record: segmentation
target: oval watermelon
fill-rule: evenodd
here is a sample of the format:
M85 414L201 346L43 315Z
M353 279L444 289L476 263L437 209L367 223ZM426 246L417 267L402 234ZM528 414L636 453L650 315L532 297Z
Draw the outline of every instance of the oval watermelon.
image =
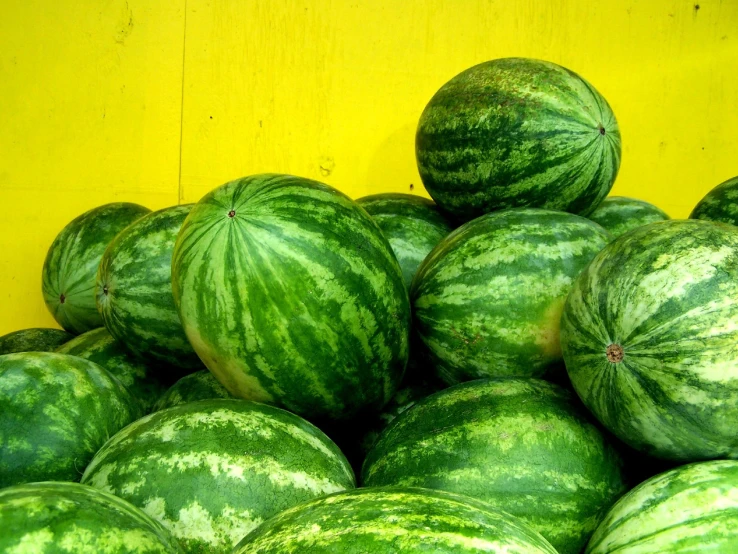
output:
M95 363L68 355L32 352L0 356L0 455L0 488L12 485L43 480L74 481L79 479L87 464L95 453L110 436L132 421L137 411L134 401L120 382Z
M60 329L48 328L31 328L12 332L0 337L0 355L21 352L51 352L71 339L75 336Z
M354 475L347 461L338 448L318 429L299 417L280 409L249 401L218 399L192 402L151 414L123 429L102 447L86 470L82 482L114 494L141 508L169 529L187 552L226 553L252 529L271 516L298 503L326 494L354 487Z
M183 551L169 532L147 515L127 502L109 494L90 487L74 483L40 482L6 488L0 491L0 551L9 554L55 553L60 552L99 554L175 554Z
M462 222L494 210L528 206L567 211L587 216L606 197L614 182L620 165L621 142L618 124L607 102L592 85L570 70L549 62L523 58L503 58L482 63L464 71L445 84L432 98L421 115L416 134L416 155L419 172L426 189L440 207Z
M559 322L564 301L574 280L586 265L609 241L609 235L598 225L582 217L562 212L527 208L487 214L460 227L440 243L425 260L418 271L411 289L415 330L430 362L443 380L450 384L482 377L515 376L540 376L561 358L559 339Z
M99 263L108 244L120 231L137 219L150 212L146 207L130 203L111 203L89 210L76 218L63 228L54 240L48 252L44 263L42 275L42 290L47 307L57 322L70 333L77 334L100 327L103 323L95 304L95 281Z
M362 486L418 486L464 494L487 502L529 524L563 554L574 554L580 551L606 511L625 489L620 459L612 447L573 402L570 392L544 381L533 379L477 380L454 386L420 401L403 413L386 429L366 458L362 472Z
M398 264L386 239L369 215L342 193L324 184L290 175L257 175L230 182L209 193L192 209L177 239L173 259L173 292L188 339L208 368L233 396L283 405L294 412L315 419L347 419L364 410L379 410L391 397L401 380L408 357L410 315L408 297Z
M185 376L180 379L175 383L156 401L153 411L157 411L182 404L194 401L221 398L232 398L232 396L217 380L208 370L200 370Z
M636 449L663 458L685 461L738 456L738 350L738 229L729 225L693 220L674 220L646 225L618 238L597 255L575 283L567 299L562 320L562 347L570 379L581 400L609 430Z
M536 532L518 520L480 501L458 495L417 488L373 488L338 493L309 502L288 510L269 520L243 539L233 554L281 554L290 553L311 554L385 554L399 552L406 554L475 554L479 553L556 554L552 546Z
M587 218L599 224L609 232L613 239L635 228L651 223L671 219L665 212L656 206L647 202L633 198L615 196L606 198Z
M714 188L706 194L695 207L689 217L692 219L706 220L725 223L734 225L738 225L738 175L722 183Z

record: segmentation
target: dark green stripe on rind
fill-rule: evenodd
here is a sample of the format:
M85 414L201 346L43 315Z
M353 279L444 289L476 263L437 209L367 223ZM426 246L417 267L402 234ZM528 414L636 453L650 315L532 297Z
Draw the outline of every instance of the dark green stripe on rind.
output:
M410 319L409 304L399 265L378 226L365 211L340 192L321 183L287 175L256 175L228 183L206 195L193 209L180 231L173 258L173 291L186 333L200 358L234 396L280 404L309 418L348 418L364 409L377 411L393 396L407 363Z
M647 224L670 219L666 213L655 205L638 199L623 197L607 197L587 218L599 224L611 234L613 239L633 229Z
M146 215L117 235L107 248L102 258L97 275L96 296L97 306L105 325L113 336L142 358L166 363L173 368L197 369L204 367L186 337L176 309L172 292L171 267L172 255L177 235L185 219L192 208L191 204L168 208ZM179 369L180 374L186 373L186 369Z
M585 266L609 240L607 232L596 224L582 217L562 212L528 208L497 212L480 217L462 226L447 237L429 254L417 272L411 291L415 330L429 359L442 379L451 384L476 378L506 376L540 376L554 363L561 359L559 340L559 322L564 301L574 280Z
M230 394L217 380L208 370L201 370L181 378L166 391L156 402L154 408L154 412L189 402L201 400L220 398L233 398Z
M156 412L126 427L101 448L83 476L82 482L124 498L164 524L178 539L187 552L227 552L253 528L275 514L296 504L326 494L354 487L354 475L343 454L321 431L304 420L284 410L249 401L220 399L197 401Z
M690 219L695 219L706 220L725 223L734 225L738 225L738 176L722 183L711 190L695 207L690 215Z
M91 554L175 554L183 552L171 534L158 523L137 508L117 497L90 487L74 483L41 482L0 489L0 552L11 554L54 554L63 552Z
M599 526L587 547L586 554L650 554L654 553L687 554L709 552L730 554L738 551L738 461L714 461L686 465L654 477L635 488L616 503Z
M416 488L372 488L335 494L306 503L279 514L245 537L233 554L384 554L398 552L405 554L468 554L484 552L518 554L556 554L555 550L540 535L518 520L480 501L458 495Z
M20 353L0 356L0 487L42 480L78 481L88 462L107 439L133 420L137 412L134 402L122 384L97 364L72 356L53 353Z
M0 355L21 352L28 352L32 351L41 352L48 352L56 350L61 345L74 338L74 335L60 329L48 328L31 328L12 332L0 337Z
M128 203L111 203L90 210L74 219L57 235L48 252L44 264L42 275L42 290L47 307L57 322L70 333L77 334L100 327L103 323L95 304L95 278L101 258L110 241L122 230L131 223L150 212L150 210L140 205Z
M576 282L567 300L562 319L562 348L572 384L586 405L608 429L633 447L655 456L682 461L738 456L738 350L738 229L729 225L691 220L674 220L646 225L616 239L597 255Z
M539 532L563 554L574 554L580 551L606 511L624 490L619 457L603 436L575 406L568 391L544 381L532 379L478 380L455 386L428 397L398 416L381 436L366 458L362 473L362 486L419 486L463 494L489 502L496 507L521 519Z
M621 148L619 127L608 103L590 84L575 73L553 63L525 58L504 58L483 63L466 70L447 82L431 99L420 118L416 136L416 156L420 175L427 190L440 207L463 222L490 211L506 208L529 206L560 210L587 215L606 197L614 182L620 165Z

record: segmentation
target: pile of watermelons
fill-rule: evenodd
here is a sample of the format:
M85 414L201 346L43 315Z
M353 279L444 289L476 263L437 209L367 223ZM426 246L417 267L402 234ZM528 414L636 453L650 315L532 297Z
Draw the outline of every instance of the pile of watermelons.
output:
M153 212L136 204L112 203L82 214L63 229L50 247L43 271L43 295L63 330L30 328L0 339L0 552L339 554L430 553L738 553L738 419L738 226L738 177L713 189L686 220L671 220L658 208L636 199L606 198L618 173L621 151L619 128L607 101L579 75L549 62L515 58L482 63L454 77L432 97L417 126L416 155L423 184L436 202L404 194L379 194L354 201L330 186L296 176L273 174L252 175L220 186L196 203Z

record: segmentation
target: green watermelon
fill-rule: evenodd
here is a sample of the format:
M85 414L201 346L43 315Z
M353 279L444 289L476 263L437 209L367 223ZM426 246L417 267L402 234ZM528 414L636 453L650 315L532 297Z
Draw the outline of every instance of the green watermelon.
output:
M730 460L704 462L685 465L652 478L636 487L617 502L605 517L588 544L586 554L648 554L655 553L686 554L712 552L728 554L738 552L738 462Z
M454 386L420 401L403 413L386 429L366 458L362 472L362 486L417 486L463 494L485 501L525 522L542 535L562 554L574 554L580 551L606 511L625 489L619 456L574 401L569 391L542 380L532 379L476 380Z
M106 554L174 554L183 552L171 534L152 518L130 504L114 496L87 486L74 483L52 482L41 482L9 487L0 491L0 552L11 554L46 554L65 553Z
M288 510L269 520L244 538L233 554L381 554L397 553L410 554L474 554L478 553L539 554L557 554L551 545L537 533L518 520L480 501L458 495L417 488L372 488L338 493L309 502Z
M395 193L384 193L364 197L356 200L374 219L389 242L402 270L404 280L408 289L420 264L428 254L452 229L450 222L444 217L432 201L415 195Z
M31 328L12 332L0 337L0 355L21 352L28 352L32 351L41 352L46 352L53 351L66 342L75 337L71 334L59 329L49 328Z
M123 429L102 447L86 470L81 482L124 498L159 521L172 532L187 552L227 553L252 529L273 515L296 504L330 493L354 487L354 473L340 450L318 429L299 417L281 409L245 400L212 399L188 403L151 414Z
M103 326L103 322L95 306L95 282L98 266L105 250L111 240L123 229L137 219L150 212L146 207L130 203L111 203L89 210L76 218L64 227L54 240L47 254L42 271L42 291L47 307L59 325L71 333L78 334Z
M105 251L98 269L96 291L97 306L106 327L113 336L141 358L165 363L174 368L203 368L202 364L189 343L182 327L172 296L171 267L172 254L178 231L192 208L190 204L167 208L144 216L118 234Z
M574 280L586 265L609 241L609 234L598 225L582 217L562 212L525 208L488 214L463 225L443 240L424 261L417 273L410 292L416 332L432 365L443 380L450 384L483 377L522 376L540 376L561 359L559 339L559 322L564 301Z
M680 461L738 456L738 309L738 229L729 225L693 220L671 220L640 227L615 240L600 252L577 280L568 297L562 318L561 345L571 382L584 403L610 431L631 446L650 455Z
M188 216L177 239L173 259L173 292L185 331L196 352L214 375L236 397L278 404L310 419L348 419L363 411L377 411L392 397L403 375L408 356L410 318L409 301L399 265L378 226L365 211L338 190L315 181L287 175L267 174L251 176L227 183L203 197Z
M706 220L725 223L734 225L738 225L738 175L722 183L711 190L695 207L689 217L692 219Z
M164 379L160 378L160 374L165 372L161 368L147 364L134 356L119 342L115 340L105 328L99 328L80 335L57 349L58 353L72 355L86 359L99 365L107 370L123 384L140 407L139 415L143 415L151 411L154 404L166 389Z
M609 232L613 239L635 228L651 223L670 219L666 213L655 205L638 199L614 196L606 198L587 218L599 224Z
M134 419L137 410L133 400L120 382L95 363L73 356L54 353L32 352L0 355L0 488L12 485L45 480L78 481L88 462L107 439Z
M220 398L233 398L230 394L217 380L208 370L200 370L183 377L170 387L164 394L159 397L154 406L154 412L189 402L201 400Z
M620 166L621 142L619 127L610 106L592 85L570 70L549 62L523 58L505 58L485 62L465 70L442 86L430 101L421 115L416 134L416 154L418 169L426 189L439 206L460 221L467 221L490 211L518 207L539 207L588 215L608 195Z

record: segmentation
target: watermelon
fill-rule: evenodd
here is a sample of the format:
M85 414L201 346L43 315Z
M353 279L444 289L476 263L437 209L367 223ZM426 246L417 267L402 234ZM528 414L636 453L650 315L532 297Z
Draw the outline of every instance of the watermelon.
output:
M97 364L74 356L51 353L30 352L0 356L0 473L0 488L17 484L46 480L77 481L95 453L110 436L132 421L136 414L136 407L132 398L120 382Z
M42 291L47 307L59 325L69 332L76 335L102 326L103 322L96 308L94 291L97 269L103 254L110 241L124 228L137 219L150 212L146 207L130 203L110 203L85 212L66 225L54 240L47 254L42 271Z
M185 376L180 379L167 390L164 394L159 397L154 406L154 412L189 402L201 400L220 398L233 398L230 394L217 380L208 370L200 370Z
M577 280L567 299L562 319L561 339L565 362L573 386L585 404L608 429L633 448L654 456L683 462L725 457L738 457L738 337L738 229L729 225L693 220L674 220L648 224L619 237L600 252Z
M45 352L53 351L66 342L75 337L71 334L59 329L49 328L31 328L12 332L0 337L0 355L21 352L28 352L32 351Z
M647 202L633 198L615 196L606 198L587 218L599 224L611 234L612 238L616 238L628 231L646 224L671 219L665 212L656 206Z
M441 209L463 222L495 210L518 207L537 207L588 215L608 195L620 166L621 142L619 127L610 106L594 87L574 72L550 62L523 58L504 58L481 63L462 72L443 85L426 106L419 120L416 136L416 154L418 169L426 189Z
M139 415L144 415L152 410L153 405L166 390L165 381L159 375L168 371L155 366L144 363L127 350L121 343L115 340L105 328L100 328L82 334L57 349L58 353L71 355L83 358L99 365L106 369L124 385L139 406Z
M417 488L388 488L361 489L338 493L309 502L288 510L269 520L244 538L233 554L385 554L399 552L406 554L470 554L474 553L557 554L553 547L536 532L515 518L477 500L458 495Z
M714 188L706 194L695 207L689 217L692 219L706 220L725 223L734 225L738 225L738 175L722 183Z
M173 257L173 292L186 333L197 354L221 383L236 397L276 404L312 419L327 420L348 419L364 411L378 411L393 395L403 375L408 357L410 314L408 297L400 267L378 226L364 210L339 191L321 183L290 175L267 174L251 176L224 184L202 198L192 210L178 236Z
M645 554L656 553L685 554L709 552L730 554L738 551L738 462L731 460L694 463L682 466L652 478L638 486L619 500L607 514L588 544L586 554Z
M529 524L563 554L574 554L580 551L604 514L625 489L619 455L573 401L569 391L542 380L511 378L473 381L454 386L420 401L396 418L381 436L365 460L362 472L362 486L416 486L463 494L485 501Z
M451 223L442 215L433 201L415 195L395 193L384 193L364 197L356 200L372 217L377 223L390 244L402 270L404 280L408 289L420 264L428 254L452 229Z
M577 215L533 208L524 208L487 214L463 225L439 243L419 268L410 292L414 315L414 326L431 364L443 380L450 384L478 378L512 376L539 377L560 360L559 323L564 301L574 280L586 265L609 241L608 233L595 223Z
M118 234L108 246L101 260L97 275L96 296L97 307L110 334L143 359L165 363L172 368L179 368L180 373L187 373L186 369L203 368L202 364L187 340L174 304L171 280L171 263L173 250L178 231L192 208L190 204L168 208L145 215Z
M249 401L230 399L212 399L187 403L154 413L133 423L114 436L102 447L86 470L81 482L124 498L156 519L172 532L187 552L227 553L252 529L273 515L296 504L326 494L352 488L355 484L352 470L342 453L321 431L296 415L277 408Z
M11 554L78 553L101 554L175 554L183 551L169 532L147 515L127 502L107 493L76 483L54 482L40 482L9 487L0 491L0 552Z

